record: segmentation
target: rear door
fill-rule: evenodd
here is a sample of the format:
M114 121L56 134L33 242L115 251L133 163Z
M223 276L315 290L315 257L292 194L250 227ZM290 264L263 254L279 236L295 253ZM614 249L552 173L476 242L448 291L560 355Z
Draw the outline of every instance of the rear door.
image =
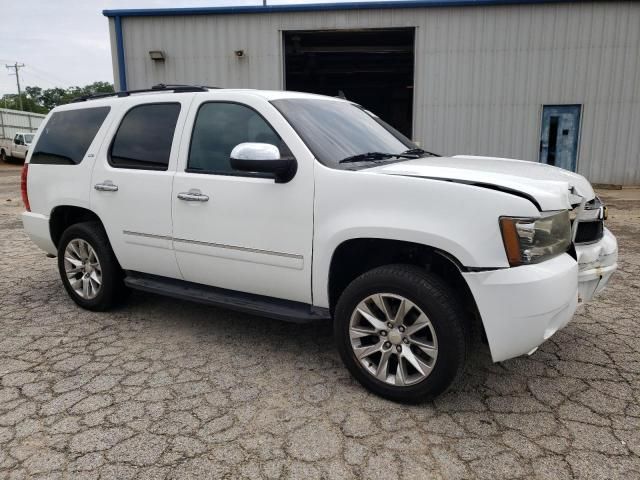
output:
M209 98L200 96L195 100L186 127L172 195L174 235L174 245L181 272L186 280L223 288L307 303L311 303L311 260L313 225L313 159L309 151L282 116L267 100L249 93L229 92L222 91ZM237 144L245 142L269 143L278 147L282 156L293 155L297 160L298 167L295 177L287 183L275 183L274 179L247 172L233 171L229 161L231 151ZM186 201L184 193L199 194L202 201Z
M91 203L92 209L103 221L116 256L124 269L176 278L181 278L172 247L171 193L182 129L193 95L173 93L147 99L136 95L136 103L127 102L121 109L118 120L114 121L95 163L92 176Z

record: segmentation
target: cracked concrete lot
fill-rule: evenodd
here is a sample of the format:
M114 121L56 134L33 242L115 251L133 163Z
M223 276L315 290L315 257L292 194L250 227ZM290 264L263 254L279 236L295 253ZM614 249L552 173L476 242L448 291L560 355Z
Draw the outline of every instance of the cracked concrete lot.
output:
M397 405L369 394L349 377L334 349L329 324L298 326L135 292L125 306L107 314L82 311L67 296L59 280L55 263L29 242L21 226L17 169L3 166L0 175L0 478L299 478L303 479L396 478L640 478L640 337L638 330L640 279L640 196L637 191L602 192L610 205L610 223L621 245L620 269L605 293L532 356L493 365L485 348L472 356L462 381L435 402L416 406Z

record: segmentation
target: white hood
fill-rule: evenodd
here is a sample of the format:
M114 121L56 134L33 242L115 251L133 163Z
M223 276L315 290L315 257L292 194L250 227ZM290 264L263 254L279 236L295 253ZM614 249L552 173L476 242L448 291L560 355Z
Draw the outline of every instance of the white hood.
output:
M581 175L559 168L540 163L493 157L469 156L458 155L451 157L427 157L395 163L373 168L366 171L385 174L411 176L456 181L463 183L492 186L520 193L535 200L543 211L571 208L569 193L571 186L576 194L583 197L588 201L596 196L589 182Z

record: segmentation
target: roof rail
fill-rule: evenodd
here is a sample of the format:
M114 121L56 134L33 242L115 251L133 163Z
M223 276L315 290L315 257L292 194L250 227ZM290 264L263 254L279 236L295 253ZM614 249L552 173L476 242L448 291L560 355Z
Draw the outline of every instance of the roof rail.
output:
M146 89L129 90L107 93L100 93L91 95L87 95L75 98L70 101L73 103L82 102L84 101L112 97L126 97L132 94L155 92L171 92L175 93L196 92L205 92L211 89L219 89L219 87L179 84L163 84L161 83Z

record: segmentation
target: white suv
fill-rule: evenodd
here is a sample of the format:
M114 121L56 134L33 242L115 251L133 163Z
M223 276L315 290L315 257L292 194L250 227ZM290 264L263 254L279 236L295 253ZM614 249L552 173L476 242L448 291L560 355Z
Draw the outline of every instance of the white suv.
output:
M607 213L587 180L580 175L542 164L496 158L463 156L441 157L422 150L376 116L357 105L341 99L299 93L161 85L154 89L86 99L54 109L40 128L23 171L24 227L35 244L58 259L59 274L68 293L79 306L97 311L109 308L127 287L291 321L333 320L336 345L349 371L367 388L390 399L416 401L442 393L462 370L472 330L485 336L494 362L529 353L570 321L578 305L602 290L617 266L617 241L603 224Z

